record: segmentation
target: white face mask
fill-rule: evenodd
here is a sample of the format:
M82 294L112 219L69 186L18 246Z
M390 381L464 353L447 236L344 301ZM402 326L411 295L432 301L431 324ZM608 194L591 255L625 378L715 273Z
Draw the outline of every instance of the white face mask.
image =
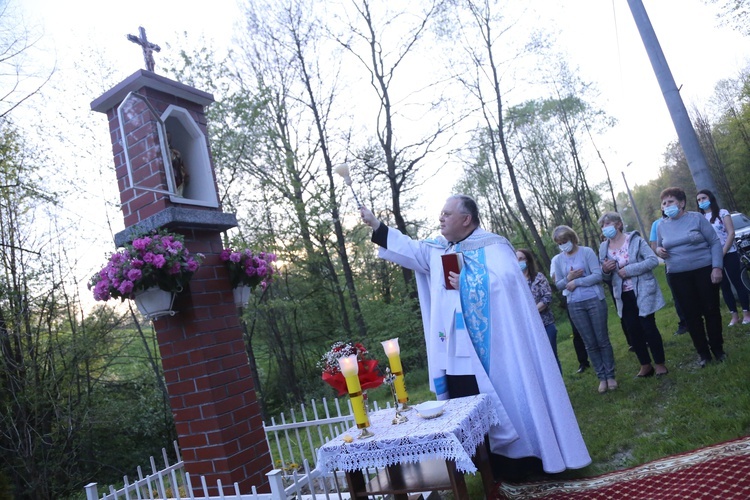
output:
M565 243L560 245L559 246L560 251L564 253L569 253L573 248L573 243L569 241Z

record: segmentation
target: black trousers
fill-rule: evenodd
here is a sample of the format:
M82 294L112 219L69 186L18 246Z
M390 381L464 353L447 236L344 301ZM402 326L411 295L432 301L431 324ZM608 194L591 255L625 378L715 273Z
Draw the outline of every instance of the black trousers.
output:
M665 360L664 348L661 336L655 321L655 315L640 316L640 312L637 305L637 300L634 290L622 292L621 299L623 303L622 310L622 320L627 326L632 347L641 365L646 365L651 363L650 350L654 363L659 364L664 364Z
M525 480L534 474L543 474L542 461L536 457L526 457L518 459L514 459L490 452L489 438L485 437L485 442L489 455L490 464L496 481L520 482ZM450 398L456 398L469 396L479 394L479 389L474 375L448 375L447 380L448 394Z
M719 293L720 285L711 283L710 275L713 267L707 266L694 270L676 273L670 273L670 279L675 297L680 304L686 318L687 327L696 350L700 357L707 360L711 360L711 353L717 357L724 353L723 348L722 321L720 309Z

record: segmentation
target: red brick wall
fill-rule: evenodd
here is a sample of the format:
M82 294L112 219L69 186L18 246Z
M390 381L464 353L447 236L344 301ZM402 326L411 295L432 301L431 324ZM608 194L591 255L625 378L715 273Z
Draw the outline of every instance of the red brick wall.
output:
M219 256L222 249L219 231L180 230L190 251L206 255L203 264L195 274L187 290L177 296L174 306L175 316L166 316L153 321L159 343L165 377L183 460L196 488L200 485L199 475L205 475L212 494L216 494L216 481L220 478L227 494L233 491L233 483L239 483L242 493L249 493L252 485L267 491L266 473L272 468L240 324L226 268ZM125 115L125 129L135 185L167 190L166 176L158 143L158 135L152 113L141 100L130 98ZM116 172L125 224L128 228L172 205L168 195L133 189L127 180L127 171L116 107L107 112L112 142ZM160 115L171 103L188 110L206 135L205 115L201 106L149 88L143 88L137 92L146 97Z

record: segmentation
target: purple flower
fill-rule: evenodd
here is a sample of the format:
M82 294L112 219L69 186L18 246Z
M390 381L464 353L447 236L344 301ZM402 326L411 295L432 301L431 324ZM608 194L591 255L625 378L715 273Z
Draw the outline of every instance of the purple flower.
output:
M222 261L226 261L229 260L230 256L231 252L232 253L231 249L227 248L228 249L225 249L221 252L220 257Z
M132 245L135 249L140 250L142 251L146 249L151 242L151 238L147 237L143 237L145 238L140 238L133 241Z
M255 267L248 266L245 270L246 275L251 277L256 276L257 272L257 271Z
M121 283L119 287L117 287L118 291L123 295L128 295L132 292L134 285L132 281L126 280Z
M164 255L158 254L154 256L153 260L153 264L156 268L161 269L166 263L166 259Z
M109 282L104 280L97 282L94 288L94 296L95 300L106 301L110 298L109 287Z
M191 258L187 261L186 267L187 266L188 271L192 272L196 271L199 266L198 262Z
M154 263L154 260L156 256L153 252L148 252L143 255L142 259L145 263L152 264Z
M130 269L127 273L127 277L129 281L134 282L138 281L142 276L142 271L139 269Z
M181 265L179 261L177 261L173 263L168 271L170 275L175 275L180 273L181 269Z
M229 260L235 263L236 263L240 262L241 258L241 254L238 252L232 252L230 256L229 255Z

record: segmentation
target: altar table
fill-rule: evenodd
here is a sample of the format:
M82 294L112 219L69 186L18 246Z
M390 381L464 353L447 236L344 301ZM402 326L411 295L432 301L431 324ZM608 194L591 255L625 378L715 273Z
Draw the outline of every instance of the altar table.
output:
M453 490L456 498L468 499L463 473L476 473L478 464L486 494L489 498L494 484L485 444L485 437L491 426L500 423L488 395L480 394L447 401L442 415L432 419L423 419L413 410L403 413L410 420L398 425L392 425L395 409L385 409L370 413L370 430L375 436L364 440L357 439L360 430L353 427L322 446L318 451L316 468L326 473L341 470L345 472L352 498L364 498L371 495L394 494L397 499L405 499L410 492L428 491L448 489ZM373 467L383 469L367 482L361 470ZM349 444L343 440L347 435L355 439Z

